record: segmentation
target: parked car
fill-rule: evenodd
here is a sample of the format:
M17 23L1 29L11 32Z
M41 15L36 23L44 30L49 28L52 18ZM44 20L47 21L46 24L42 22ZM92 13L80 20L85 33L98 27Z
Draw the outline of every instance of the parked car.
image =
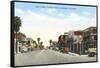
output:
M60 51L61 53L65 53L68 54L69 50L70 49L66 47L62 47Z
M64 49L64 53L68 54L69 50L69 48L65 47Z
M28 48L26 46L22 46L22 51L20 52L24 53L28 52Z
M94 57L97 53L96 48L89 48L88 51L88 56L90 57Z

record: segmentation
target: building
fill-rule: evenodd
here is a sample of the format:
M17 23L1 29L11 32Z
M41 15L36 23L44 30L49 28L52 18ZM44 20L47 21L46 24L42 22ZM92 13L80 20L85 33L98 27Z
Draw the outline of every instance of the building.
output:
M66 34L66 38L65 43L66 43L66 47L69 48L70 51L73 52L73 39L74 31L69 31L68 33L64 33L65 36Z
M15 34L15 39L19 41L22 41L26 39L26 35L20 32L16 33Z
M58 38L58 46L59 50L60 50L66 46L65 44L66 36L67 35L60 35Z
M85 54L87 54L89 48L96 48L97 46L97 28L95 27L90 27L88 28L83 30L73 31L66 32L62 35L60 35L58 39L59 49L60 51L60 49L65 47L69 48L70 52L76 53L80 55Z
M89 47L90 48L96 48L97 46L97 28L95 27L90 27L84 30L83 31L83 41L84 49L84 53L87 53Z
M69 48L71 52L81 54L82 47L82 43L83 37L82 38L83 32L81 31L72 31L68 32L68 33L66 37L66 44L68 48Z
M74 31L73 40L73 52L76 53L80 54L81 56L82 52L83 44L82 46L83 42L82 44L83 38L83 31Z
M20 32L13 34L15 35L14 42L14 47L15 53L20 53L22 49L23 48L21 48L24 43L24 42L26 39L26 35ZM22 43L23 43L23 44L22 45Z

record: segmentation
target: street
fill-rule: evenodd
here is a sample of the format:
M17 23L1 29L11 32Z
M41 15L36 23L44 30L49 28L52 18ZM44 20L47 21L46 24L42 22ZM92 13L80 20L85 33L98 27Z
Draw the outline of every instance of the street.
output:
M71 54L67 54L61 53L60 52L47 49L48 50L45 49L43 50L38 50L26 53L18 54L15 55L15 66L19 66L30 65L35 65L48 64L63 63L79 62L85 62L92 61L96 61L96 57L89 57L85 55L83 56L84 55L81 56L77 56L79 55L75 56Z

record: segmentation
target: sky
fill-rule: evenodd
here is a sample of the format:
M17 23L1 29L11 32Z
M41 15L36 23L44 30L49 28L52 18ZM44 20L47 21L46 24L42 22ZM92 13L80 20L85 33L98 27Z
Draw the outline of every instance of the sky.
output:
M20 28L20 32L24 33L27 37L31 37L33 40L37 40L38 37L40 37L43 42L44 46L49 46L49 40L57 41L59 36L60 34L61 36L64 32L68 32L74 30L72 31L79 30L83 30L91 26L96 26L96 7L82 6L68 5L64 5L50 4L34 3L17 2L15 4L15 16L19 16L21 18L22 22L22 26Z

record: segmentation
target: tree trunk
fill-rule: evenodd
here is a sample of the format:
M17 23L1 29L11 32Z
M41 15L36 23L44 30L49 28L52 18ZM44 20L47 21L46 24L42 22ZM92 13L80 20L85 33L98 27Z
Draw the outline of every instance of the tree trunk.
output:
M17 31L15 37L16 35L15 39L16 37L16 43L15 41L16 45L16 54L17 52Z

